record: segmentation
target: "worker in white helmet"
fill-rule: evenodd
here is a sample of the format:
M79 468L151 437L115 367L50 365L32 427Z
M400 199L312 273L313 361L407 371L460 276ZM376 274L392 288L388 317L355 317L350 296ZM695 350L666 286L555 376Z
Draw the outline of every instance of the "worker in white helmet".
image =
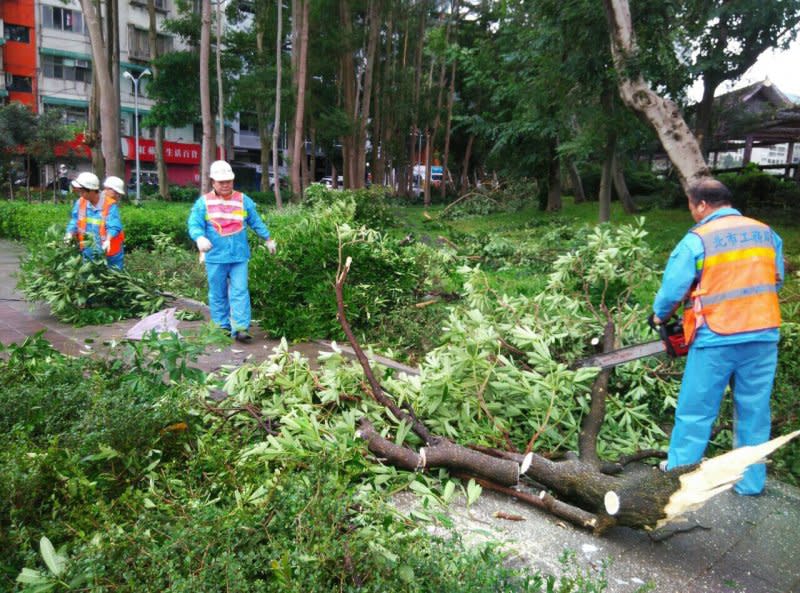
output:
M125 185L122 179L116 176L107 176L103 183L104 193L117 201L121 200L126 193L125 189Z
M80 196L73 207L64 242L70 242L75 238L84 257L88 259L94 259L102 254L110 267L122 269L124 256L124 233L116 199L100 193L100 183L97 176L89 172L82 172L71 183ZM89 235L93 235L94 241L89 239Z
M276 253L276 245L250 197L233 189L234 173L229 163L220 159L211 164L209 174L214 189L196 200L188 220L188 233L204 257L209 289L208 298L212 321L228 332L238 341L244 343L250 342L251 307L248 283L248 264L250 253L246 231L248 226L262 239L271 254Z

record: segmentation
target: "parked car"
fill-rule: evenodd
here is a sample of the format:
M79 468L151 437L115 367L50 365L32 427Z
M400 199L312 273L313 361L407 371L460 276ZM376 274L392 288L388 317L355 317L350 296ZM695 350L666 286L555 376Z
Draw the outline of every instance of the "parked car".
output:
M324 176L320 181L320 183L324 184L327 189L333 189L333 181L332 176ZM342 176L338 176L337 187L336 189L343 189L344 181Z
M151 188L158 188L158 176L156 171L140 171L140 189ZM134 172L129 178L127 186L129 191L135 192L136 186L136 177Z

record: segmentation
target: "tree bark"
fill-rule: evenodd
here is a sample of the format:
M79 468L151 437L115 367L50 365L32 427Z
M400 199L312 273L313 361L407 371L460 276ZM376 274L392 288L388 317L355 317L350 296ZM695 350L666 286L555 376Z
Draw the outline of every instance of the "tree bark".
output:
M628 0L604 0L611 41L611 51L618 78L619 93L625 104L654 128L662 145L677 171L682 187L686 190L692 183L711 175L697 140L688 127L675 103L660 96L652 90L633 64L637 58L639 53L632 26L630 9Z
M210 0L202 0L201 13L201 30L199 54L199 86L201 108L202 128L201 167L200 173L201 193L207 193L211 187L209 175L210 164L215 160L216 150L214 136L214 122L211 107L210 84L209 76L211 25L211 5Z
M456 61L454 57L451 66L449 90L448 92L447 111L445 133L443 157L442 163L443 171L442 183L440 189L440 195L443 202L446 196L448 179L450 179L449 172L450 139L452 126L452 116L454 103L455 91Z
M369 120L373 86L373 78L375 69L377 46L381 26L380 13L380 0L369 0L369 33L367 47L362 100L360 106L360 113L357 114L358 132L356 139L356 178L352 187L357 188L364 187L366 178L366 151L367 125Z
M613 183L615 190L620 199L625 213L630 215L638 213L638 209L628 189L625 179L623 167L621 166L618 153L615 151L612 160L611 168Z
M573 189L574 197L574 203L578 204L586 202L586 198L580 174L576 165L573 159L569 158L567 161L567 167Z
M155 158L157 173L159 184L159 193L162 199L166 200L170 200L168 176L164 155L163 145L164 139L164 130L163 126L156 126L154 132L156 151ZM149 24L148 37L150 48L150 67L154 79L158 77L158 68L156 65L156 58L158 57L156 13L154 0L148 0L147 4L148 8Z
M469 183L469 165L473 146L475 138L475 134L469 134L468 140L462 164L461 177L459 186L459 190L461 194L465 193L467 191Z
M217 98L218 107L217 124L217 145L220 150L220 159L227 160L225 137L224 106L224 100L221 59L222 31L222 23L223 17L222 4L223 0L216 0L216 52L215 50L216 64Z
M276 38L276 85L275 108L275 116L272 133L272 156L273 186L277 208L281 209L283 205L280 187L279 162L278 145L280 134L281 100L282 84L282 26L283 22L282 11L282 0L276 0L277 13Z
M549 212L556 212L562 209L561 185L560 176L560 160L557 150L557 141L553 140L550 145L549 152L550 159L548 165L548 188L547 205L546 210Z
M579 459L584 462L598 467L600 462L597 452L597 440L605 416L606 400L611 369L605 369L600 372L595 379L591 392L590 410L587 415L583 418L579 435L578 448ZM615 327L612 321L608 321L605 326L603 336L603 351L608 352L614 349L615 341Z
M294 149L292 161L292 184L293 200L302 200L303 190L301 172L301 159L305 160L304 124L305 114L305 101L307 82L309 28L310 6L310 0L299 0L299 6L301 11L299 29L300 41L297 68L296 105L294 123Z
M349 47L340 55L341 88L344 113L355 122L357 107L356 84L356 76L352 53ZM357 151L355 134L346 134L341 138L342 150L342 174L345 188L351 188L357 173L355 165ZM340 23L346 38L352 37L352 18L349 0L339 0L339 9Z
M85 22L88 29L94 63L93 72L97 72L97 88L99 96L99 104L101 131L100 137L104 162L104 173L124 177L124 165L121 154L120 131L120 109L119 102L114 100L115 96L114 90L115 86L111 78L109 64L99 16L97 8L92 0L80 0Z
M613 176L612 169L614 155L616 144L616 134L613 130L608 132L604 157L598 198L599 204L599 223L610 222L610 216L612 193L612 180Z

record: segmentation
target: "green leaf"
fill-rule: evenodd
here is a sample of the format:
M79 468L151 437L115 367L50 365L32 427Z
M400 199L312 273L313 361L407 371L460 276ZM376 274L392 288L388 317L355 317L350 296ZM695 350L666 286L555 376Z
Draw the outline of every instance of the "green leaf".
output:
M467 506L471 506L479 497L482 492L482 487L473 480L471 478L467 486Z
M56 552L50 540L45 536L43 536L40 541L40 551L44 561L50 571L56 576L61 575L65 570L67 559Z

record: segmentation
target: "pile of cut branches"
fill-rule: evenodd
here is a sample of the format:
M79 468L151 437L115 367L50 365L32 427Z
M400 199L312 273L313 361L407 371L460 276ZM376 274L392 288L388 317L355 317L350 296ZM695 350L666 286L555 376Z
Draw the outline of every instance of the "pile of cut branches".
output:
M74 243L64 244L60 230L56 227L51 227L42 241L31 250L21 265L18 286L30 302L42 302L49 305L53 314L61 321L79 326L107 323L154 313L163 307L166 300L164 296L145 282L129 273L108 267L104 261L85 260L78 251Z

